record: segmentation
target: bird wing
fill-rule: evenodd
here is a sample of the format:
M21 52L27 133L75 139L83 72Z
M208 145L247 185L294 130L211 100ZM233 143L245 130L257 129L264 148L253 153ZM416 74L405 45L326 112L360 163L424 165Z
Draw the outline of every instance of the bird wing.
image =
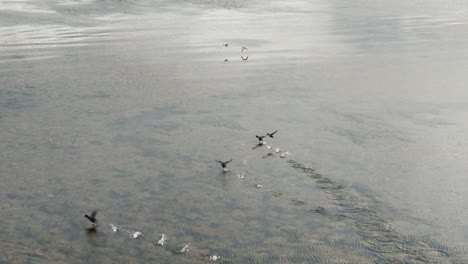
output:
M273 131L275 132L267 133L267 135L271 137L272 136L278 132L278 130Z
M230 160L225 162L225 164L232 162L232 159L230 159Z
M91 218L95 218L98 212L98 210L94 210L91 214L90 216Z

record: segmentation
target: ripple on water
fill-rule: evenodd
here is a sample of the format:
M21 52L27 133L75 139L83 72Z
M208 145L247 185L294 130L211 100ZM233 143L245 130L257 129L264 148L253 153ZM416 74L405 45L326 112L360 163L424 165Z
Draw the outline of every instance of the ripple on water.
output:
M104 28L59 24L29 23L27 24L21 24L4 26L0 26L0 52L3 54L0 57L0 64L9 64L40 60L51 59L64 56L63 48L98 45L102 41L107 41L102 38L109 35L109 30ZM11 70L10 67L3 67L3 71Z
M325 177L314 179L318 186L334 200L340 200L335 204L340 207L341 215L341 221L351 221L351 226L362 239L362 245L367 249L371 251L378 260L378 263L411 262L416 261L429 263L450 262L450 254L439 246L437 242L433 241L432 246L422 241L415 241L409 237L403 236L394 229L390 222L379 216L378 212L374 210L370 207L360 203L359 197L350 193L345 187L337 184ZM305 170L309 167L290 159L291 166L308 176L316 172Z

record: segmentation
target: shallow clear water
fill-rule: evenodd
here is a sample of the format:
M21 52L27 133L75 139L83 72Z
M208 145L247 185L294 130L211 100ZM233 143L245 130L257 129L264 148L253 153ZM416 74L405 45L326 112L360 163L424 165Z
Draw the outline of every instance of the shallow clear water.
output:
M468 263L468 179L465 174L468 169L468 93L466 87L468 80L468 4L463 1L176 1L86 0L0 1L0 176L0 211L0 263L113 263L118 262L205 263L211 255L220 254L222 263ZM256 136L279 129L274 139L266 138L267 144L292 153L284 160L264 147L255 148ZM83 215L99 208L97 232L93 232ZM225 175L214 160L234 159ZM164 247L153 246L163 232L169 239ZM133 241L127 231L141 231L143 236ZM190 242L190 252L182 254L175 253ZM121 227L121 232L113 233L109 223ZM244 171L245 179L237 177Z

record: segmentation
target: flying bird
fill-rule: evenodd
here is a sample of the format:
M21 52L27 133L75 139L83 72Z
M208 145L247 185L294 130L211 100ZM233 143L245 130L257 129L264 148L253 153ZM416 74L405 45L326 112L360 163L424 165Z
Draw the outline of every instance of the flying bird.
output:
M222 167L224 171L228 170L226 169L226 165L231 162L232 162L232 159L231 159L227 161L222 161L216 160Z
M275 131L271 133L267 133L267 137L268 136L271 138L275 138L272 136L278 132L278 130L275 130Z
M227 43L223 45L226 47L228 47L229 44Z
M267 143L264 141L263 142L263 138L267 137L265 136L260 136L256 135L256 137L259 141L257 145L257 146L261 146Z
M91 214L92 215L89 215L85 214L84 217L85 217L91 222L94 224L98 221L97 220L96 216L98 212L98 210L94 210Z
M247 56L244 58L242 55L241 57L243 61L247 61L249 57Z
M242 47L241 52L245 51L243 50L248 50L248 48L244 47Z

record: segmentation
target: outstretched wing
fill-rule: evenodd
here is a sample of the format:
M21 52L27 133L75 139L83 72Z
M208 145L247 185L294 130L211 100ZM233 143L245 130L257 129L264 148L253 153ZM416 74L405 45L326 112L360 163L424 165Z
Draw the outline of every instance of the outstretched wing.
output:
M90 216L91 218L95 218L98 212L98 210L94 210L91 214Z

